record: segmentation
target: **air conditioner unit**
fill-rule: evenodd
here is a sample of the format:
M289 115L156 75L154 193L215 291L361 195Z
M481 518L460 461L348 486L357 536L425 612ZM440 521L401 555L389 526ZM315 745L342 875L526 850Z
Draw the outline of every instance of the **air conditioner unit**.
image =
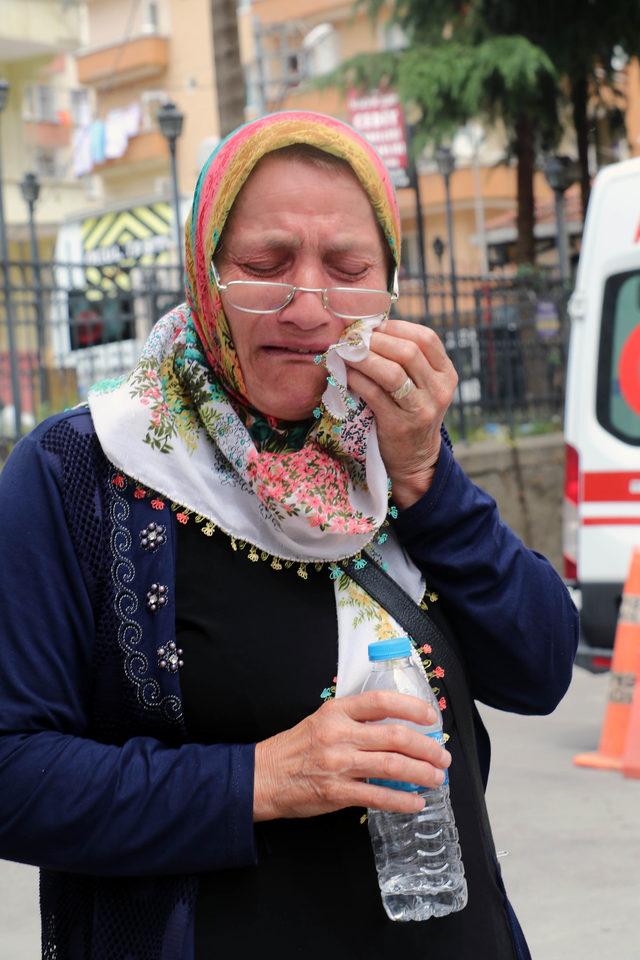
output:
M303 37L302 43L305 59L306 74L311 77L318 77L330 72L335 69L339 61L339 40L337 32L331 23L324 22L317 25Z

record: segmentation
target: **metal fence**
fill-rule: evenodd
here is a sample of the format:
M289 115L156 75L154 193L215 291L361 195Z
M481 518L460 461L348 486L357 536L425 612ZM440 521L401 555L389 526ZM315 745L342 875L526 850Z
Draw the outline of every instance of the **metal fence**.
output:
M396 314L403 319L426 321L441 337L459 375L459 384L455 399L447 417L447 426L454 435L468 439L481 429L484 434L534 432L560 426L563 412L567 345L569 332L568 291L559 278L550 272L523 276L494 275L487 277L438 275L428 277L426 287L416 278L407 278L401 285L401 295Z
M155 320L182 299L177 266L106 264L33 263L21 261L11 263L6 273L0 264L0 443L6 447L46 415L84 400L92 382L125 373L133 364ZM459 373L459 388L446 422L456 437L471 437L480 427L488 432L534 430L540 424L559 422L563 404L567 325L566 292L556 277L539 275L524 278L433 275L423 279L407 276L401 279L401 296L394 313L399 318L431 325L441 337Z

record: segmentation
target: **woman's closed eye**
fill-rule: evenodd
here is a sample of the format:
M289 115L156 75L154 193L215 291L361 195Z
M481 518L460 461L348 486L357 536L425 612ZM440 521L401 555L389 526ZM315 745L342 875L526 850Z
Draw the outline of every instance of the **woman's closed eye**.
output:
M238 265L245 275L247 279L258 279L271 280L283 282L288 282L283 276L287 270L288 264L280 262L267 264L263 263L258 264L254 263L243 263Z
M345 271L344 270L336 272L336 281L335 285L343 285L347 286L356 283L365 279L368 272L368 268L366 268L357 272Z
M296 284L291 275L291 271L285 266L278 265L272 266L240 265L246 279L251 279ZM348 286L360 283L366 278L370 268L366 267L356 272L332 269L326 278L326 286Z
M334 279L332 285L338 286L342 285L346 286L364 281L375 265L375 263L358 258L348 259L342 257L340 260L331 262L326 264L327 273Z

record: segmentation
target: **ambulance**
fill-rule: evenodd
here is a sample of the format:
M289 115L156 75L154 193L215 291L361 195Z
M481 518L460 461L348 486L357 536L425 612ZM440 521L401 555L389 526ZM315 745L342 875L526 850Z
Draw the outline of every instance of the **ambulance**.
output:
M571 326L568 360L565 414L565 474L563 536L564 574L581 609L581 640L577 662L592 670L606 669L610 664L619 607L633 547L640 547L640 157L605 167L595 179L587 213L575 287L569 306Z

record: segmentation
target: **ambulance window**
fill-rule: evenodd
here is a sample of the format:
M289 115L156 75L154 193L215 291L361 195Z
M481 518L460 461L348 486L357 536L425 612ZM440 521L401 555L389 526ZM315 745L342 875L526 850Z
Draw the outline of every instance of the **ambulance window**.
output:
M598 421L609 433L630 444L640 445L640 269L614 275L608 278L605 285L598 367L598 381L596 407Z

